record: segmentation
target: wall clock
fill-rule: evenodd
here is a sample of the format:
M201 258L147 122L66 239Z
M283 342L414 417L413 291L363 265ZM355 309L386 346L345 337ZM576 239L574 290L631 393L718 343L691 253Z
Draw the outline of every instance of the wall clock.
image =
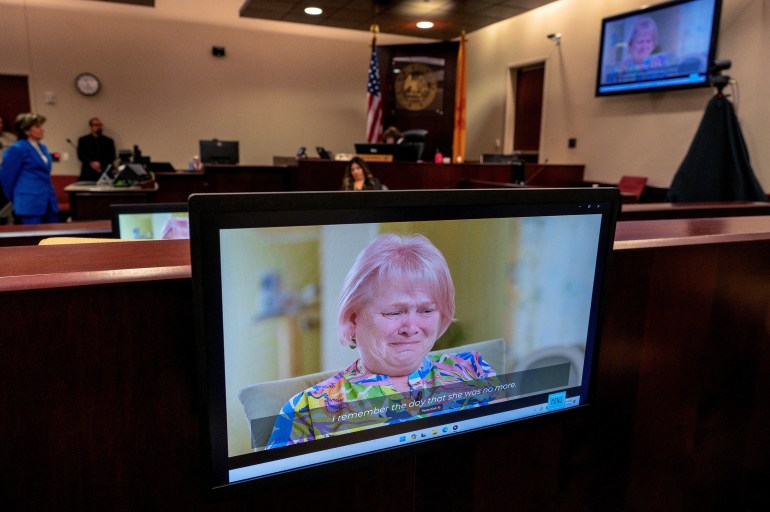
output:
M100 91L101 83L98 77L91 73L81 73L76 77L75 82L76 87L79 92L84 95L89 96L95 95Z

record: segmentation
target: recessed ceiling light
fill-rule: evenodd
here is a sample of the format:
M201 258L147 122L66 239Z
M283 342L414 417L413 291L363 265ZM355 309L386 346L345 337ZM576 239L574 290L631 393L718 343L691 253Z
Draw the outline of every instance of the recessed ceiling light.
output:
M315 7L308 7L304 9L304 12L309 15L318 15L322 14L323 10L321 8Z
M428 21L420 21L415 25L419 28L424 29L428 29L433 27L435 23Z

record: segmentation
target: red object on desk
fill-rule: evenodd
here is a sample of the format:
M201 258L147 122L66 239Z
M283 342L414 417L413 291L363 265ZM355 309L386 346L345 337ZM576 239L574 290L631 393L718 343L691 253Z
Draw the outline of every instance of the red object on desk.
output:
M648 177L630 176L623 176L618 184L620 190L624 200L628 199L633 202L637 202L639 201L648 180Z

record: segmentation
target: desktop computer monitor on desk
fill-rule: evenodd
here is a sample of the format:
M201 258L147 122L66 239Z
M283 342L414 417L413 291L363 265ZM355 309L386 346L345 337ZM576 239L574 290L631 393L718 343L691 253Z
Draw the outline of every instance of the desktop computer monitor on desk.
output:
M201 162L204 164L226 164L235 165L239 163L239 141L228 141L213 139L211 140L200 140L199 145Z
M390 155L391 159L388 161L405 162L415 162L419 161L422 155L423 143L409 142L403 142L400 144L381 144L355 143L355 149L357 154L362 157L376 155Z
M619 200L618 189L509 189L489 190L417 190L362 193L328 192L225 194L193 194L189 200L191 266L200 374L202 442L207 455L203 470L205 489L215 494L266 486L344 469L353 464L379 464L384 456L399 457L432 447L452 448L457 439L511 427L513 422L551 415L555 418L591 403L598 348L602 291L611 251ZM419 316L434 329L409 364L424 375L440 359L444 368L485 368L439 384L415 379L409 391L396 392L360 371L347 344L367 347L362 337L341 346L339 340L357 316L337 308L341 297L357 297L353 283L363 282L381 248L391 243L391 258L407 243L423 246L431 257L407 257L390 271L398 284L408 275L422 283ZM439 316L454 323L454 288L449 277L450 267L463 291L458 297L458 325L464 334L452 350L455 356L427 355L439 333ZM474 333L469 313L476 311L496 311L508 318L525 320ZM314 397L333 388L345 378L368 392L325 401ZM253 329L276 329L273 341L255 348ZM396 306L381 317L406 318L400 292L392 292ZM531 301L539 301L544 309L537 322L530 319ZM329 361L304 362L306 353L331 354ZM258 310L243 304L257 296ZM538 340L537 345L519 342L524 338ZM463 238L466 251L453 241ZM571 290L565 301L562 290Z

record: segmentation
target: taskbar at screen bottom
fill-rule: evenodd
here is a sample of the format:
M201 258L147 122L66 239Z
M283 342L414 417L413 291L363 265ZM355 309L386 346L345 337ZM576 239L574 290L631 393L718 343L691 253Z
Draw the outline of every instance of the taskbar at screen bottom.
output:
M289 471L335 461L428 440L510 422L580 405L580 396L567 397L565 391L549 394L546 402L504 412L449 423L397 434L335 448L281 459L229 470L229 484L268 476Z

